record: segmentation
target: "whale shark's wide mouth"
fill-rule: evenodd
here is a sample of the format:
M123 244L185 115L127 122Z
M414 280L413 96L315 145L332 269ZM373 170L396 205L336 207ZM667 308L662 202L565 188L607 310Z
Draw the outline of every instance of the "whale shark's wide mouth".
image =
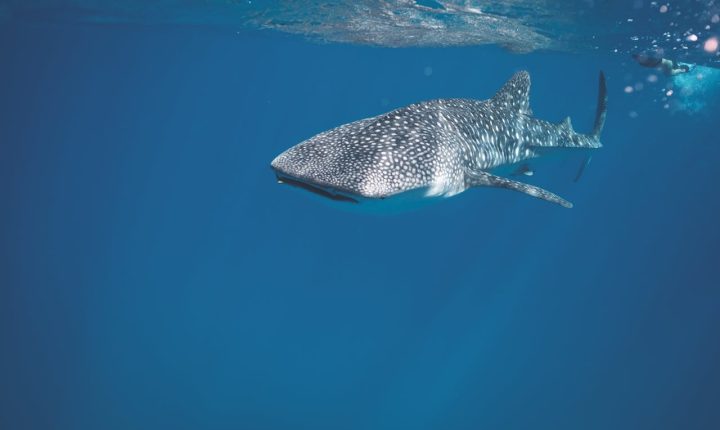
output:
M331 189L327 189L315 184L312 184L280 173L276 171L276 175L278 182L304 189L320 196L336 201L341 201L353 203L359 203L358 200Z

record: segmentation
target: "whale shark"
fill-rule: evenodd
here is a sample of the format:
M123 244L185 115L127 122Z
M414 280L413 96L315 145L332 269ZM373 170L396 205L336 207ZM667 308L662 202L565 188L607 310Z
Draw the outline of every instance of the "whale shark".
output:
M591 152L601 147L600 136L607 112L607 92L604 74L600 71L598 100L593 130L586 134L574 132L569 116L561 123L552 123L534 117L529 104L530 74L524 70L513 75L493 97L486 100L464 99L439 99L412 104L381 115L348 123L316 135L284 151L270 163L279 182L299 187L332 200L358 204L375 204L393 200L427 200L451 197L471 188L496 187L513 190L569 208L573 205L563 198L543 188L518 180L520 176L528 178L534 175L533 165L540 158L555 154L580 151L586 156L576 178L580 176L590 159Z

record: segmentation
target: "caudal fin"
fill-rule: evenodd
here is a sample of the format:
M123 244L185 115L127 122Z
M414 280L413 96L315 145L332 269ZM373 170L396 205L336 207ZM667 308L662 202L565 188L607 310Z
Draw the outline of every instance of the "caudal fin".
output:
M602 131L605 122L607 110L607 92L605 76L601 70L599 77L599 93L596 114L592 136L598 139Z
M604 73L601 71L599 75L599 92L594 126L591 136L593 142L591 147L601 147L599 140L605 122L607 110L607 91ZM591 160L591 155L587 154L585 157L578 170L575 177L574 182L578 182Z

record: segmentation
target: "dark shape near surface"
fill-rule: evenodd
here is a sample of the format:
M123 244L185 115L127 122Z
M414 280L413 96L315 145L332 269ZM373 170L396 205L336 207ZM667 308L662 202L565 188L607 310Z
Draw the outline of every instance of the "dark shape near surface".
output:
M672 76L689 72L692 68L690 64L684 63L680 63L676 61L665 58L658 52L650 51L646 51L641 53L632 54L633 59L641 66L651 68L656 68L664 74L668 76Z

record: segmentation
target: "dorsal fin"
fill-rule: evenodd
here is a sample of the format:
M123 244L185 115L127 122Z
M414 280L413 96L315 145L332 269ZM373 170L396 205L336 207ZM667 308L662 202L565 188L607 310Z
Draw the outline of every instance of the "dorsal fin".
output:
M513 75L495 95L492 99L492 103L511 110L515 110L527 115L533 115L529 105L530 76L527 71L520 71Z
M560 125L568 131L570 132L574 132L571 121L570 117L568 116L562 121Z

